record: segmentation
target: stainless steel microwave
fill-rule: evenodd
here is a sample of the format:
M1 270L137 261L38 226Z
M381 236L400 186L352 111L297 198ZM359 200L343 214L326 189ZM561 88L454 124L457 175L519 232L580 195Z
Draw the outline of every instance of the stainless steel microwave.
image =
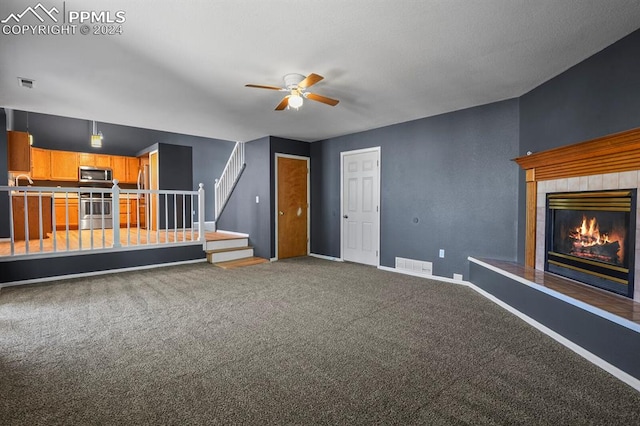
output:
M101 168L89 166L79 166L79 183L111 183L113 179L112 169L108 168Z

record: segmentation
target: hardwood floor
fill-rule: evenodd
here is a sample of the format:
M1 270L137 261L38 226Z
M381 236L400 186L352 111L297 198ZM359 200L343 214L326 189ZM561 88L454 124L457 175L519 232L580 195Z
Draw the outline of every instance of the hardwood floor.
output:
M640 303L635 302L631 299L603 290L549 273L514 263L510 262L493 260L482 259L482 261L500 269L518 276L536 284L546 287L567 296L603 310L638 324L640 324Z
M14 247L14 255L48 253L57 252L84 250L109 248L113 247L113 229L103 230L71 230L67 231L62 230L47 234L49 238L30 240L28 243L24 241L16 241ZM132 228L128 230L123 227L120 231L120 243L122 247L127 247L141 245L150 245L167 243L196 241L199 237L197 230L192 233L191 229L172 231L148 231L144 229ZM224 233L214 232L205 232L205 240L210 241L238 238L236 236ZM11 242L0 242L0 256L11 256Z

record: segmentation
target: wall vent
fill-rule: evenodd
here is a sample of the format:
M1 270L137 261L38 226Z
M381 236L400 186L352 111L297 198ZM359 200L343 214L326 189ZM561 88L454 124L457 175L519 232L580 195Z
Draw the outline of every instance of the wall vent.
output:
M28 88L30 89L34 87L35 85L35 80L21 77L18 77L19 85L22 87Z
M423 261L396 257L395 260L395 268L401 271L411 272L411 273L420 275L431 276L432 274L432 262Z

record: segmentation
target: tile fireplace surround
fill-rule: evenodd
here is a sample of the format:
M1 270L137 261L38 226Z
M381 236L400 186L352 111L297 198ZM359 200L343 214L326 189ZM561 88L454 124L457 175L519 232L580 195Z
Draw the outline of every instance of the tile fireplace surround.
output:
M608 190L637 188L640 181L640 170L614 173L548 180L539 182L537 186L536 230L535 239L535 269L544 270L545 257L546 203L546 194L551 193ZM635 261L635 277L640 277L640 208L636 207L636 225L635 236L636 240ZM635 284L634 301L640 302L640 283Z
M525 265L533 267L538 270L544 270L545 252L546 210L546 194L551 193L626 189L640 188L640 129L634 129L625 132L529 155L514 159L526 172L527 207L525 253ZM638 279L635 288L633 300L640 303L640 207L636 208L636 226L635 275Z

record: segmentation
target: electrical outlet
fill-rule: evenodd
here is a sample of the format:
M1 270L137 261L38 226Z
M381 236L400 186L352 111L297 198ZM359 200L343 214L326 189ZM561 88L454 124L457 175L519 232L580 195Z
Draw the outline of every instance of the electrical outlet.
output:
M440 249L439 252L439 258L444 258L445 256L445 251L444 249Z

